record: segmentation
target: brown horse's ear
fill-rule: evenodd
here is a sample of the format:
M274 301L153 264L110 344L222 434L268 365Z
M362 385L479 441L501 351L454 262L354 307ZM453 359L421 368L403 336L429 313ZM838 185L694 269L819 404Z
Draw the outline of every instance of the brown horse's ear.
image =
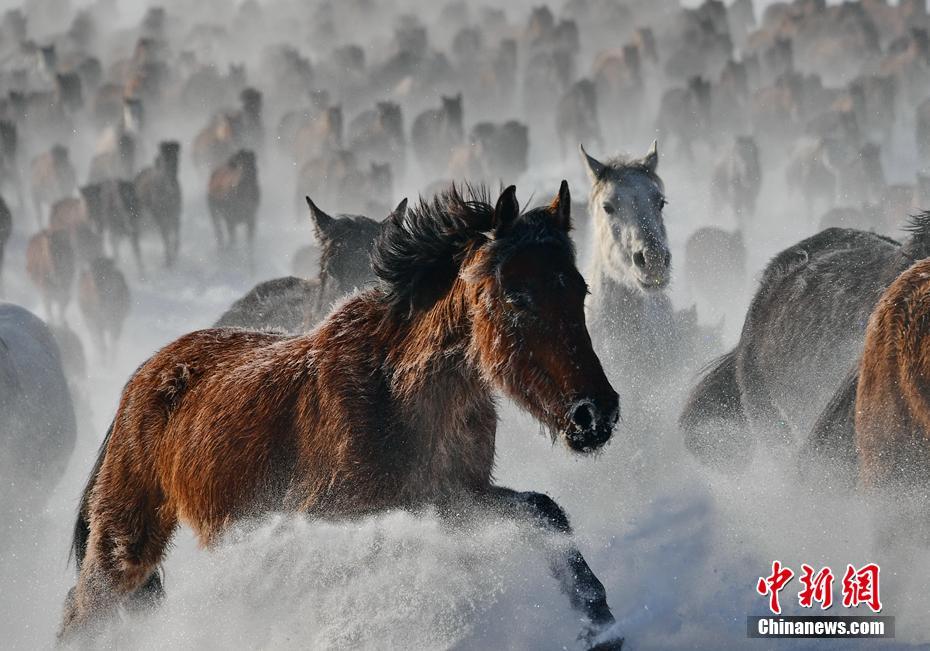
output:
M571 230L571 200L568 182L564 179L561 183L558 195L550 205L550 210L556 225L566 231Z
M592 183L596 182L603 177L607 166L588 154L582 144L579 144L579 149L585 162L587 172Z
M329 239L329 233L330 229L335 222L334 219L315 205L309 196L305 196L308 204L316 235L321 240Z
M657 145L657 140L654 140L648 152L642 160L643 166L652 173L656 172L659 160Z
M492 220L492 227L496 235L503 232L515 222L519 216L520 212L519 204L516 197L516 189L513 184L504 190L500 196L497 202Z

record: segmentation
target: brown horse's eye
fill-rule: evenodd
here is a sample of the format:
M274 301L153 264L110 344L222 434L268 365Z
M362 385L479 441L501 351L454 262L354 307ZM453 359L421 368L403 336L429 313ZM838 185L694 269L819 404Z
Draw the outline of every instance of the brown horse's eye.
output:
M606 202L603 206L604 211L609 215L613 215L616 211L614 207L610 204Z
M534 302L530 294L526 292L511 292L507 294L507 301L515 307L519 309L530 310L534 307Z

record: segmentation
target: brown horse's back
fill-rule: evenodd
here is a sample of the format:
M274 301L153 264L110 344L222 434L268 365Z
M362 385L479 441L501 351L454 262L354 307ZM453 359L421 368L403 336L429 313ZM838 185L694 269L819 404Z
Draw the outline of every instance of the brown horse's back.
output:
M866 487L876 487L899 481L909 483L930 481L930 258L915 264L899 276L885 292L872 314L867 329L860 369L856 406L856 445L859 457L860 481Z
M120 407L121 419L117 419L95 489L90 508L91 519L103 514L94 506L117 503L129 492L139 493L131 484L136 482L146 495L160 495L165 503L156 506L162 519L181 520L191 525L206 545L229 520L255 509L257 496L278 500L290 479L296 455L292 420L296 397L308 370L293 362L305 358L294 354L294 348L307 345L302 340L275 334L217 329L194 332L172 343L147 361L126 385Z

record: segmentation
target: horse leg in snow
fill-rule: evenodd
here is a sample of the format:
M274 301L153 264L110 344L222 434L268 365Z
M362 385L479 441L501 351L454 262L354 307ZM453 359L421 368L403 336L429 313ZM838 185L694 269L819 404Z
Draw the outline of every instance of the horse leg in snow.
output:
M126 603L127 610L134 612L143 612L156 606L161 602L165 595L160 572L157 570L152 572L147 582L130 595Z
M230 218L224 216L224 220L228 236L227 244L229 249L235 249L237 245L237 224L233 222Z
M249 268L250 274L254 274L255 269L254 256L255 218L246 221L246 229L248 252L247 252L249 260Z
M171 225L170 231L171 261L172 266L177 261L180 243L180 222L176 222Z
M165 264L166 268L171 268L176 261L179 247L179 224L170 223L171 219L168 215L158 222L165 250Z
M858 364L847 375L817 420L809 436L801 448L799 473L805 477L823 476L826 472L832 481L826 483L846 492L855 488L857 476L857 453L855 445L855 410L858 380Z
M217 242L218 249L222 251L225 247L222 219L219 215L214 212L211 216Z
M129 236L130 242L140 278L145 278L145 271L141 251L141 249L138 232L134 232Z
M43 291L41 299L46 317L46 321L49 323L55 323L55 316L53 310L53 300L49 295L47 291Z
M171 268L172 264L172 256L171 252L172 248L171 240L170 227L159 220L158 225L164 248L165 268Z
M737 377L739 365L739 349L734 349L716 361L692 391L688 398L679 418L679 427L684 436L685 447L702 462L724 472L735 473L745 468L751 460L754 446L744 411L741 392Z
M587 619L586 629L581 637L590 644L615 621L607 602L605 588L593 572L578 549L572 543L554 552L549 560L551 573L559 582L562 590L568 597L572 607ZM493 508L517 520L527 521L544 532L560 534L568 538L573 534L566 512L546 494L532 492L518 492L504 487L493 487L487 496ZM620 650L622 638L597 643L592 648L601 651Z
M762 375L763 362L758 359L754 347L750 344L743 349L742 363L738 370L737 378L739 385L743 390L743 408L749 426L761 435L761 439L776 449L786 449L794 444L795 435L785 416L775 403L767 390L766 380Z
M117 499L100 500L90 506L89 517L82 514L84 526L88 528L86 555L83 559L78 555L80 570L77 585L69 592L59 638L66 639L72 633L100 619L125 602L128 607L138 608L156 601L163 593L157 568L177 524L177 515L151 492L146 490L129 472L118 471L108 472L107 459L99 475L93 481L98 495L121 496Z
M33 207L35 216L39 230L42 230L44 226L44 222L42 212L43 207L43 203L40 197L35 193L33 193Z

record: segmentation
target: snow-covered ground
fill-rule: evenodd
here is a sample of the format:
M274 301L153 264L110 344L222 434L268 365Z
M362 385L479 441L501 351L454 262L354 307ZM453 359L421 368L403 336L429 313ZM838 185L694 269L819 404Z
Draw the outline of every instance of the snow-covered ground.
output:
M760 454L746 473L727 479L701 466L683 450L672 406L659 405L660 416L648 431L621 423L607 449L595 457L578 458L540 434L537 423L502 400L496 478L504 486L548 493L569 512L580 548L605 586L628 649L767 649L930 648L930 518L905 500L878 504L803 480L795 463ZM151 614L121 617L94 645L117 649L305 649L575 649L579 625L547 571L544 542L510 522L486 521L465 530L449 530L435 516L393 512L345 524L276 515L240 526L218 550L201 551L188 530L181 529L165 564L167 600ZM182 153L185 202L181 258L176 270L152 272L144 283L126 260L134 303L115 362L104 364L94 355L75 304L68 320L87 345L88 375L78 397L81 418L78 447L45 511L37 518L7 513L0 522L0 649L38 649L52 647L64 597L75 576L67 555L78 499L126 379L147 356L182 333L210 326L229 304L258 281L290 273L290 258L299 245L313 242L310 224L293 218L293 171L279 162L259 171L263 194L254 277L235 258L217 255L203 195L204 180L192 172L187 152ZM883 642L747 640L746 616L767 613L767 603L754 589L775 558L797 571L802 563L841 570L873 561L881 564L882 613L896 617L896 640ZM659 171L668 187L667 223L675 260L680 262L686 237L699 225L735 226L728 218L710 214L706 167L680 164L662 146ZM763 193L757 229L750 241L750 273L754 276L774 253L814 231L797 206L781 190L782 169L770 169ZM519 197L547 200L566 176L576 197L585 196L588 186L579 161L533 157L530 172L518 184ZM21 219L8 248L5 298L45 315L25 275L24 247L34 224ZM889 177L909 167L914 153L903 126L886 154ZM738 337L747 298L724 301L726 345ZM636 154L646 151L653 133L623 134L623 147ZM799 614L796 580L781 594L786 614ZM679 308L690 305L685 279L677 277L671 291ZM144 249L151 264L160 259L160 245L149 237ZM199 123L183 125L185 147ZM412 182L404 191L413 198L420 185ZM836 605L830 614L851 614ZM639 408L624 401L625 412Z

